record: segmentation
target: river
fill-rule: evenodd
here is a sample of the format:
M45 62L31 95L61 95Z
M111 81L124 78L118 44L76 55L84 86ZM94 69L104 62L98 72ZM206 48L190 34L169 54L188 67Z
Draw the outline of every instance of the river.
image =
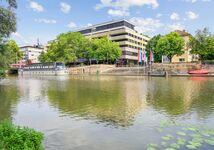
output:
M164 149L168 148L181 149L190 149L192 147L199 149L214 149L213 143L214 139L214 78L198 77L171 77L167 78L159 77L103 76L72 76L68 77L58 76L47 76L43 77L10 77L0 82L0 120L11 118L15 124L30 127L42 132L45 134L44 146L46 150L86 150L90 149L97 150L131 150L154 149Z

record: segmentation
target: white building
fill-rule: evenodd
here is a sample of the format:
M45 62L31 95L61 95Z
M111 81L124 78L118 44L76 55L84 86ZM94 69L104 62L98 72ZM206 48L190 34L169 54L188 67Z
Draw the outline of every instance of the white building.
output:
M24 46L20 47L20 50L23 54L23 60L26 61L31 61L33 63L37 63L40 61L38 60L39 54L40 56L43 51L44 53L44 48L41 46L37 46L37 45L35 46Z

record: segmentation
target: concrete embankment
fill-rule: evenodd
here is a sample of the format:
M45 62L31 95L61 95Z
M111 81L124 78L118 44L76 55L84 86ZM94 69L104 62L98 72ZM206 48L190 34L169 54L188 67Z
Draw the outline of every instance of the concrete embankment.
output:
M143 67L145 66L137 67L116 67L113 65L95 65L79 67L70 68L69 70L70 74L75 75L87 75L91 74L91 75L95 74L106 75L121 75L140 76L148 75L155 76L167 76L165 75L172 76L189 76L188 71L193 70L205 69L209 71L209 75L206 76L214 76L214 65L203 65L196 63L175 63L167 64L155 63L150 66Z
M102 74L103 71L114 70L116 68L115 65L90 65L90 66L74 67L69 68L69 74L74 75L89 75L98 74Z

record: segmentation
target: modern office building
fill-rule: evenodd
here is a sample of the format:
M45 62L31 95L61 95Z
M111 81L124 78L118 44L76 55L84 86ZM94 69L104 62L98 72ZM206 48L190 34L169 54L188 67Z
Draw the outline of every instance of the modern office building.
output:
M191 35L187 32L185 30L181 31L179 30L174 31L176 32L184 39L185 43L184 50L183 50L184 52L185 53L180 56L175 56L172 58L172 62L194 62L199 60L199 59L198 55L192 54L191 53L191 47L189 46L188 45L190 38Z
M138 62L138 54L139 52L144 50L147 43L149 39L150 38L136 31L134 25L126 20L118 20L116 21L112 21L99 24L98 24L77 30L76 32L80 32L83 35L89 38L100 38L105 36L109 37L109 39L115 42L118 42L121 48L122 54L121 58L119 59L125 64L137 64Z
M27 45L29 46L24 46L20 47L20 50L23 54L23 61L28 62L26 61L31 61L33 63L37 63L39 62L38 58L41 53L44 52L44 47L39 45L31 46Z

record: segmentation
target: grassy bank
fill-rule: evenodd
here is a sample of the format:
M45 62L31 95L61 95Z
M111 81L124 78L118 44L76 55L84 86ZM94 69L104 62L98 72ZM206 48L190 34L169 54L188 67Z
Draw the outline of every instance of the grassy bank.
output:
M42 145L43 138L43 134L32 129L25 127L21 127L13 125L10 121L2 121L4 122L0 122L0 150L42 150L44 149Z

